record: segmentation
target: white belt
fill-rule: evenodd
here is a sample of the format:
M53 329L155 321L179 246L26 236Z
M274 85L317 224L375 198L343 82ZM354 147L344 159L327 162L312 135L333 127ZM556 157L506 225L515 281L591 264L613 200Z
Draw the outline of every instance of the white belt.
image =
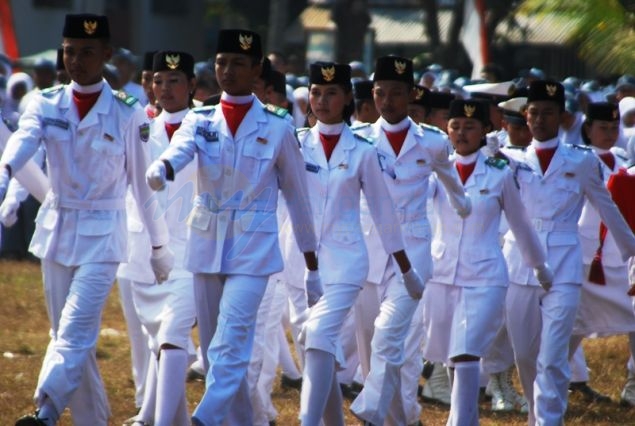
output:
M231 210L250 211L275 211L267 206L272 203L268 200L255 199L248 203L244 200L230 199L222 201L217 200L205 194L201 194L196 199L195 204L202 205L214 213Z
M550 232L554 231L557 232L578 232L578 227L577 223L557 222L559 221L548 220L537 218L532 218L531 221L534 227L537 232L543 232L541 231Z
M54 209L62 208L80 210L125 210L126 207L124 198L108 199L88 200L72 199L61 197L56 194L49 192L46 197L45 204Z

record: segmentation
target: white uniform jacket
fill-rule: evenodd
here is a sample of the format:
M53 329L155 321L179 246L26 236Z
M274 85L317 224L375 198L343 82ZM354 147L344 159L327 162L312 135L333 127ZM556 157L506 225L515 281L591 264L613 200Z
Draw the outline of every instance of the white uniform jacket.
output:
M405 249L398 218L395 213L391 199L383 179L375 148L365 139L354 135L348 126L344 126L338 142L328 162L320 141L318 127L300 131L299 136L304 160L315 229L318 237L318 257L321 266L320 272L322 283L350 283L362 286L367 276L369 267L369 258L362 231L360 219L360 199L362 191L368 201L369 213L377 225L381 248L385 252L391 253Z
M377 148L379 163L383 172L383 177L393 202L400 224L409 259L425 281L432 276L432 264L430 253L431 230L426 207L430 174L434 171L447 189L451 204L457 208L464 209L467 201L457 172L448 159L451 149L446 135L435 128L417 124L411 121L410 126L399 155L396 156L379 122L353 130L371 139ZM376 227L368 213L367 202L362 200L362 223L370 258L370 267L367 281L378 284L382 281L389 256L382 246Z
M560 143L557 148L544 177L533 145L528 147L522 158L523 162L512 162L516 178L520 186L522 199L528 214L547 254L547 260L554 272L554 284L563 283L582 283L582 257L577 224L586 197L597 210L600 216L614 236L623 260L627 259L635 253L635 238L609 194L603 182L599 160L588 148ZM539 285L531 269L526 265L521 256L514 237L509 231L505 237L504 253L508 264L510 280L516 284Z
M279 247L276 214L279 188L284 193L299 249L303 252L316 251L316 245L303 162L293 128L287 120L270 112L255 98L233 138L220 107L203 107L190 111L173 137L170 146L160 158L168 162L176 174L197 156L197 195L192 212L188 220L191 232L186 254L186 268L195 273L225 273L255 275L268 275L281 270L283 266Z
M584 264L590 265L599 245L599 229L601 221L600 215L594 207L586 200L582 210L581 216L578 222ZM622 259L614 238L610 230L606 236L602 251L602 264L609 267L621 267L626 264ZM616 172L621 168L627 167L628 162L624 155L624 151L619 148L610 149L615 159L615 165L612 171L603 161L600 160L603 180L606 185L611 174Z
M46 146L47 168L51 189L39 211L30 249L36 256L70 266L91 262L119 262L127 260L125 194L129 184L137 202L142 205L153 195L145 180L145 173L149 160L147 141L149 137L149 124L145 114L134 98L114 92L104 80L101 93L95 104L80 123L72 97L72 86L60 86L44 91L33 99L20 119L18 129L9 140L1 162L9 164L13 170L19 170L36 151L41 142ZM158 246L168 243L169 235L164 221L153 217L152 211L143 209L142 217L149 231L153 245Z
M187 218L192 210L196 188L196 162L191 162L161 191L155 192L153 198L145 205L157 213L164 215L170 234L170 241L169 246L174 254L174 266L170 273L170 280L186 278L191 278L193 274L185 269L184 264L185 254L189 229L187 225ZM142 221L136 203L129 192L126 201L128 217L128 236L129 254L127 262L120 265L117 276L134 281L149 283L155 282L155 277L150 264L151 247L148 232ZM162 113L151 122L150 131L150 150L152 159L157 159L169 146L168 136L165 128L165 114Z
M519 243L524 262L530 269L545 263L545 253L535 232L529 221L511 170L502 159L487 158L480 152L476 160L475 168L465 184L465 190L468 194L472 203L472 213L463 220L449 204L444 188L434 179L430 192L433 202L436 219L435 226L435 234L432 244L432 255L434 266L432 281L443 284L474 287L491 286L507 287L508 281L507 267L501 249L499 235L501 212L505 212L509 226Z

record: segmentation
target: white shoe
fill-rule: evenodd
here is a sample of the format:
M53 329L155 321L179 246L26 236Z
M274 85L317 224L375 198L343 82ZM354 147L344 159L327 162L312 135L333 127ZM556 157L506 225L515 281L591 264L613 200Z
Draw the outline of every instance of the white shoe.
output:
M620 404L624 406L631 406L631 407L635 406L635 374L629 370L628 374L627 381L621 393Z
M514 410L514 401L507 398L502 389L501 382L501 376L505 373L496 373L490 375L490 379L487 385L486 390L487 394L488 390L491 397L491 407L492 411L499 412L508 412Z
M526 414L528 411L528 404L526 398L518 393L514 387L512 381L512 377L513 367L505 371L497 374L498 376L499 385L505 400L511 402L512 407L518 406L521 413Z
M440 403L444 405L450 405L451 401L451 393L449 379L447 371L447 367L440 363L435 363L431 376L425 382L421 395L424 401Z

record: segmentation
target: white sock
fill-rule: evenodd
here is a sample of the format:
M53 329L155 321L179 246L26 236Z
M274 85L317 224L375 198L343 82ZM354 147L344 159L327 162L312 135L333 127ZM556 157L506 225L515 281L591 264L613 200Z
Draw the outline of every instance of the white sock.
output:
M450 416L447 423L448 426L467 426L478 425L478 405L480 372L479 361L470 361L468 362L459 362L455 363L454 372L454 382L451 395L451 401Z
M157 375L158 363L155 355L151 353L147 372L143 402L140 410L137 416L137 419L150 424L154 423L154 414L156 405Z
M307 349L305 357L305 364L301 397L300 418L302 426L316 426L320 425L331 389L335 380L335 359L334 355L318 349Z
M175 416L180 405L185 396L185 382L188 365L188 355L186 350L178 348L161 350L158 365L155 417L154 426L170 426L174 424Z
M284 329L280 323L278 336L280 348L279 353L279 361L282 372L284 374L288 377L295 380L301 378L302 376L295 363L291 354L289 344L286 338L286 335Z

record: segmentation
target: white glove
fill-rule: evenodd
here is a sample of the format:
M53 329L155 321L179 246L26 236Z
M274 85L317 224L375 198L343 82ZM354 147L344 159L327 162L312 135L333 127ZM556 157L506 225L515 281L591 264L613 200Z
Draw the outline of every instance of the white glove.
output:
M466 205L461 209L457 209L457 213L461 218L465 218L469 216L471 212L472 209L471 200L468 194L466 192L465 197Z
M146 180L148 184L153 190L157 191L162 190L165 186L167 181L166 174L166 167L163 161L159 160L156 160L149 166L146 172Z
M549 291L552 286L554 277L553 273L551 269L547 263L534 268L534 274L536 278L539 282L542 287L545 291Z
M307 297L307 303L309 308L316 304L322 295L323 293L323 289L321 281L318 270L313 270L305 269L305 276L304 278Z
M6 194L10 180L9 170L8 170L6 166L0 166L0 200L1 202L4 198Z
M402 274L403 281L409 295L414 299L421 299L425 286L424 282L419 274L415 269L411 267L411 269L405 273Z
M153 248L150 260L151 266L158 284L160 284L167 280L170 272L172 270L174 263L174 256L171 250L166 246L162 246L156 249Z
M8 228L12 226L17 222L18 218L18 211L20 204L18 200L12 197L9 197L4 200L0 206L0 221L4 226Z

